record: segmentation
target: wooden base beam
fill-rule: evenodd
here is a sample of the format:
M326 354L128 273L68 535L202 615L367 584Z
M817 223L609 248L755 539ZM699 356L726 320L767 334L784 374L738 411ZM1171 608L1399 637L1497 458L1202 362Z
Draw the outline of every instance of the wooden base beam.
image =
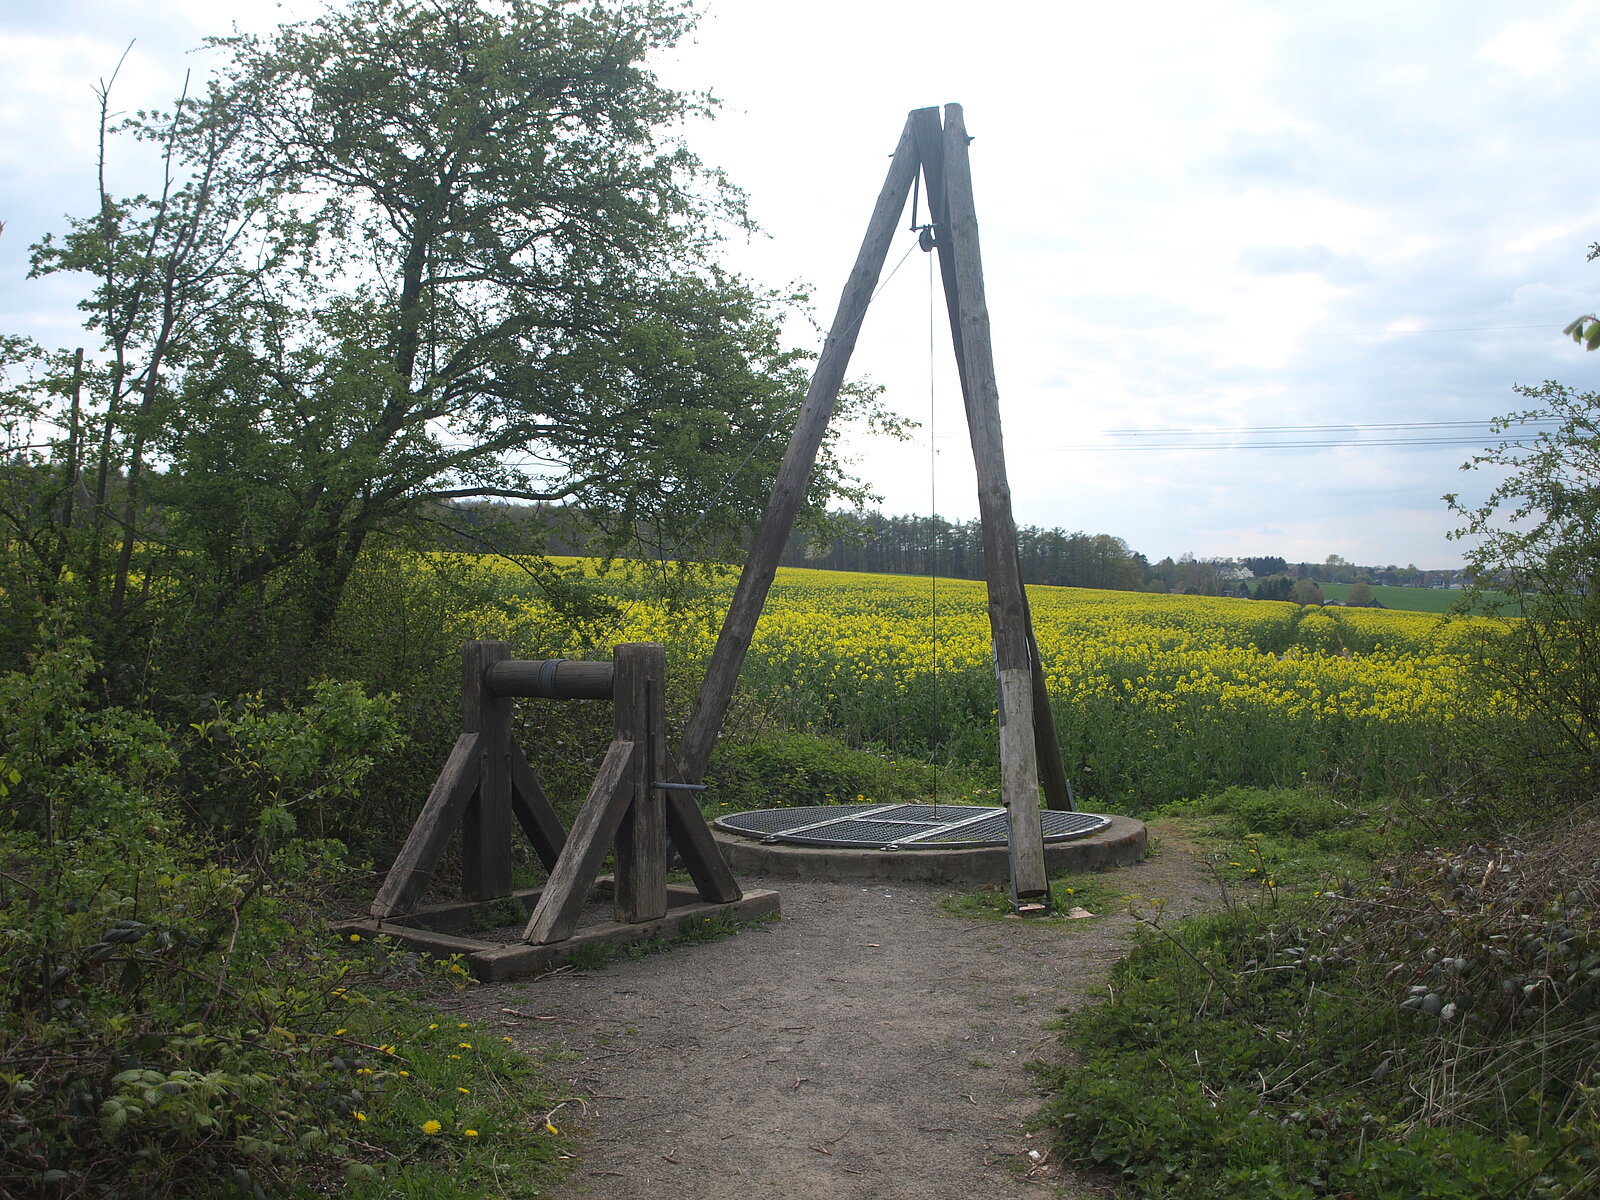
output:
M754 888L732 903L711 903L699 900L693 888L670 884L668 913L659 919L633 924L606 921L575 930L565 941L546 945L494 942L445 929L465 929L490 916L493 905L505 902L459 903L429 906L401 921L368 918L336 922L331 927L339 936L388 937L417 950L440 956L461 955L474 978L487 983L551 971L589 950L602 947L621 948L650 939L683 936L709 920L731 917L745 923L781 916L778 892ZM541 891L531 889L515 892L512 897L531 910L537 906ZM610 880L601 880L590 896L597 901L611 898ZM424 920L444 928L424 928Z

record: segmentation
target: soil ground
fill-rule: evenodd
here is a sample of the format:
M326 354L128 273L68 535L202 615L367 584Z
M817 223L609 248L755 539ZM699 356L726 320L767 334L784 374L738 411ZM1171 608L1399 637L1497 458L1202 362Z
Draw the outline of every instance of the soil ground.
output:
M1136 918L1125 911L1088 920L975 920L949 915L938 902L958 889L949 886L813 882L774 878L751 881L780 891L783 918L724 939L592 969L473 988L462 1007L481 1027L502 1028L566 1082L574 1098L553 1119L573 1141L577 1167L555 1192L563 1200L1025 1200L1101 1196L1104 1190L1051 1159L1047 1135L1026 1129L1039 1101L1026 1063L1060 1057L1051 1018L1101 992L1109 967L1122 956ZM1116 883L1146 915L1162 899L1167 919L1215 902L1216 886L1177 831L1151 826L1156 852L1143 863L1115 870Z

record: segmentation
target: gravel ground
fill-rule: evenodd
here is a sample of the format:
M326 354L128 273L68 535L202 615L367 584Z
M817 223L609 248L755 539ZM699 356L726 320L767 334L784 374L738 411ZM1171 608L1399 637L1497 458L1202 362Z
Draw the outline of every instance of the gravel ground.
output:
M1027 1135L1026 1122L1039 1103L1025 1063L1061 1054L1047 1021L1098 992L1135 922L1127 913L1074 921L978 921L951 916L938 907L949 886L749 880L779 890L784 918L725 939L591 970L473 988L463 1006L464 1015L508 1033L565 1079L574 1096L555 1121L572 1138L579 1164L555 1194L565 1200L1015 1200L1103 1195L1103 1191L1051 1160L1045 1134ZM1151 827L1159 851L1144 863L1116 871L1118 886L1177 915L1214 902L1215 886L1174 831Z

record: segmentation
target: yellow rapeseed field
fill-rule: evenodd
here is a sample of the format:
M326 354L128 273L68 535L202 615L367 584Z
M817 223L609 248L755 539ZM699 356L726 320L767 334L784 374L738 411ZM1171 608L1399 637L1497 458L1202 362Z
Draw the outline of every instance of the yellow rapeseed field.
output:
M1370 794L1442 789L1449 774L1449 733L1455 722L1515 719L1495 696L1467 695L1464 665L1483 623L1386 610L1300 608L1289 603L1037 587L1028 590L1064 752L1076 786L1087 795L1172 798L1231 783L1290 784L1309 779ZM789 569L779 572L744 671L745 708L767 722L833 732L855 743L976 762L993 755L995 706L985 594L982 583ZM697 608L670 610L659 602L621 597L617 613L586 632L594 645L653 640L667 644L678 692L693 692L732 584L709 590ZM526 598L482 617L486 636L503 636L539 655L574 651L545 640L560 624L538 599Z

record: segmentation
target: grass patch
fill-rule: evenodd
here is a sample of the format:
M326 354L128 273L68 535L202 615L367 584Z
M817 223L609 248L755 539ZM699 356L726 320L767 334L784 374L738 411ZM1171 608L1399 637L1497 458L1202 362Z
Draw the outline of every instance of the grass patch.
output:
M1414 838L1409 826L1384 808L1364 809L1342 802L1315 788L1273 788L1231 787L1193 799L1166 804L1150 814L1150 818L1171 821L1200 844L1225 888L1270 899L1287 892L1310 893L1339 887L1345 880L1369 878L1377 860L1403 852Z
M345 991L343 1022L329 1036L339 1051L331 1058L347 1087L345 1195L363 1200L403 1196L416 1200L446 1200L453 1197L535 1197L544 1195L572 1157L571 1146L550 1114L557 1112L562 1098L528 1057L516 1049L510 1037L454 1017L394 991Z
M1417 588L1388 585L1371 585L1372 595L1385 609L1440 614L1453 611L1466 594L1462 588ZM1323 582L1319 584L1325 599L1346 602L1352 584ZM1504 599L1499 592L1486 592L1486 601L1507 604L1501 611L1503 615L1517 615L1517 607Z
M1098 917L1127 909L1134 898L1109 882L1112 875L1108 872L1060 875L1051 880L1051 911L1047 916L1027 918L1030 923L1077 924L1085 920L1066 915L1075 908L1081 908ZM968 919L997 921L1015 918L1015 909L1006 885L991 885L979 890L950 896L940 900L940 908L951 915Z

